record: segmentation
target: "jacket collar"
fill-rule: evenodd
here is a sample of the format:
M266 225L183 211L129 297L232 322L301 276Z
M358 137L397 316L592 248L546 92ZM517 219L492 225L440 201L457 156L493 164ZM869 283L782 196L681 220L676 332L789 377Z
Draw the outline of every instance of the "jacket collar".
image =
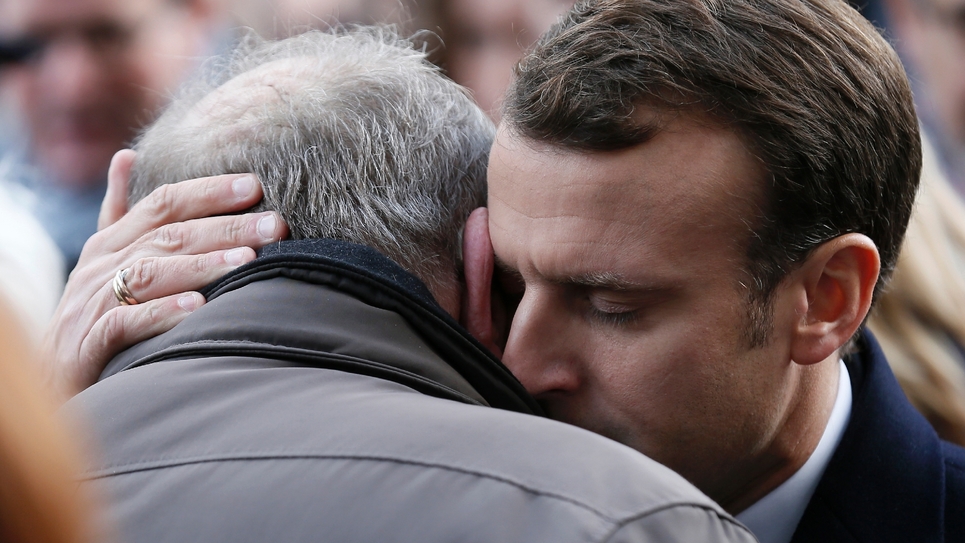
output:
M232 272L202 290L209 302L167 333L137 345L119 355L107 366L100 379L127 369L151 363L202 356L257 356L283 359L371 375L401 383L428 394L532 414L542 414L539 406L505 367L437 304L423 283L383 255L368 247L331 239L283 241L265 248L256 260ZM293 279L280 288L275 279Z
M894 377L878 344L870 332L864 330L859 338L857 352L845 358L852 382L853 406L849 425L794 535L793 542L820 541L886 542L891 541L941 541L944 523L945 481L944 464L940 440L927 422L908 402Z

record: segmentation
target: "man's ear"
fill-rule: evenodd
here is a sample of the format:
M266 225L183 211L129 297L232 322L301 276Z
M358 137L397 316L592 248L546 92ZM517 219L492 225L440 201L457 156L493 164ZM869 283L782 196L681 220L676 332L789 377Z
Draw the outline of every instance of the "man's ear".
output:
M488 208L481 207L473 211L467 220L463 236L463 252L464 274L466 285L462 302L461 323L474 337L500 358L503 350L497 345L496 331L493 323L492 304L492 284L494 269L494 255L488 228Z
M806 307L797 324L791 348L791 359L800 364L812 364L825 360L846 343L861 325L870 309L875 285L880 271L880 258L876 247L872 240L863 234L850 233L835 238L817 247L800 268L793 273L797 287L802 289L806 299Z

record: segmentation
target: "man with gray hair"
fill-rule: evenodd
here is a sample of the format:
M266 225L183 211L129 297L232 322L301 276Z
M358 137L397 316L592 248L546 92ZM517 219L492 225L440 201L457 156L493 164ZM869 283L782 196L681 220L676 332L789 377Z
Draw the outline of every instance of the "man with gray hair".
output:
M478 284L482 243L459 234L466 219L485 224L485 211L471 213L485 198L485 170L494 127L460 87L442 77L419 53L384 29L363 29L341 34L312 33L274 43L249 42L196 83L140 138L130 194L135 201L158 185L221 172L255 172L264 183L264 207L279 213L290 226L293 239L266 247L259 258L221 278L206 289L207 303L170 331L121 353L106 368L98 381L67 404L93 423L103 457L83 477L102 485L121 536L130 541L750 541L754 538L722 509L674 473L630 449L589 432L537 417L540 408L498 360L453 318L489 307L488 287ZM123 270L113 283L118 300L130 301Z

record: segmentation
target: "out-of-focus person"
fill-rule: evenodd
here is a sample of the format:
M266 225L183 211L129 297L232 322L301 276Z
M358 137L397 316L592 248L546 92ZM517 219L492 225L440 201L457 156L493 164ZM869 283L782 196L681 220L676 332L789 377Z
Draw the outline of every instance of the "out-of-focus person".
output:
M258 34L267 38L284 38L312 28L325 29L341 24L383 24L404 23L419 15L415 0L232 0L231 11L234 19L240 24L253 30Z
M943 167L958 195L965 198L965 0L881 0L882 20L875 23L887 27L888 34L895 39L897 47L912 77L919 112L926 130L931 135Z
M57 305L64 285L63 260L59 250L39 222L26 210L33 195L22 186L7 181L4 169L4 162L0 160L0 293L9 301L11 308L17 312L31 341L39 343L45 328Z
M965 445L965 207L943 174L927 137L924 142L921 186L893 279L881 296L867 324L879 339L894 372L910 401L929 421L943 439Z
M17 312L0 296L0 541L7 543L79 543L95 541L90 506L74 480L79 469L75 447L60 424L54 417L52 404L44 395L31 370L35 352L23 329Z
M311 28L328 28L335 24L396 24L407 30L427 30L431 33L418 38L424 40L432 61L442 66L450 78L471 90L475 102L494 119L498 119L501 100L509 84L514 67L525 51L568 9L574 4L575 0L236 0L232 9L235 19L264 36L281 38Z
M478 105L495 119L499 116L500 103L511 80L513 69L523 54L560 16L574 4L574 0L437 0L433 2L422 2L420 6L436 13L438 29L445 44L442 54L442 64L451 78L470 89Z
M8 141L24 166L18 176L39 194L34 212L64 254L66 269L71 270L87 238L96 231L97 217L106 186L106 172L113 153L127 145L140 127L151 120L170 93L210 47L215 29L221 27L217 0L5 0L0 3L0 95L8 102L2 105L18 127L4 126Z

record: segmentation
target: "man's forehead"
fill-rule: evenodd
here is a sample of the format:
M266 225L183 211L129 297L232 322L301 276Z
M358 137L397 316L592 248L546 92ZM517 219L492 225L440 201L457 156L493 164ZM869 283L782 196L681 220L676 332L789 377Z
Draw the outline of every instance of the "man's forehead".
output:
M618 273L636 282L658 278L665 283L686 268L693 277L708 272L699 262L743 262L744 251L762 199L764 170L737 134L715 123L685 117L671 120L648 141L633 148L602 152L573 150L523 137L502 126L491 154L489 184L490 229L497 256L517 266L533 266L543 276L567 282L571 276L602 272Z
M748 151L740 135L706 118L689 115L679 115L659 120L649 116L654 134L649 140L635 147L610 151L586 151L538 141L519 134L504 124L500 126L491 155L490 168L491 194L497 198L510 187L514 190L515 204L526 205L538 214L541 208L554 213L554 207L577 204L584 213L606 218L624 217L629 220L651 209L659 211L668 206L687 212L709 212L717 208L720 214L732 214L736 211L756 211L763 196L765 173L762 163Z

